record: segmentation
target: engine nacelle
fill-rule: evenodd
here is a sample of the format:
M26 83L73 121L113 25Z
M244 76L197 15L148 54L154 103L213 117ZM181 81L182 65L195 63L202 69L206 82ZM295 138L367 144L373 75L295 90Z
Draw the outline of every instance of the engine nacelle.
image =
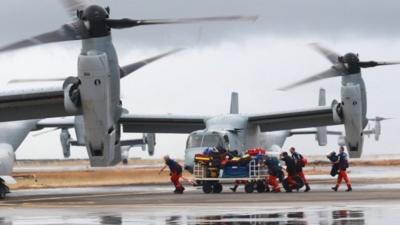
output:
M80 93L82 105L83 122L85 130L85 143L87 148L91 166L111 166L119 163L121 159L120 143L118 133L120 129L116 120L115 102L112 101L113 93L112 86L112 82L107 55L103 52L97 51L90 51L85 55L80 55L78 62L78 75L80 82Z
M10 145L5 143L1 143L0 146L0 176L9 176L12 172L12 171L14 164L15 156L13 147Z
M145 134L143 138L145 139L145 143L147 144L148 152L149 155L152 156L154 155L155 151L156 140L155 135L154 133L149 133Z
M317 127L317 129L315 130L317 130L315 139L317 140L319 146L326 146L327 144L327 128L325 127Z
M362 105L361 90L359 85L353 85L349 84L341 87L341 91L342 101L342 107L341 107L345 129L346 136L345 137L346 144L350 157L357 158L361 156L363 148L363 122L364 120L362 110Z
M68 130L69 129L62 129L60 135L60 141L62 146L63 154L64 158L69 158L71 154L70 150L71 142L70 144L71 139L71 136Z
M380 137L381 133L381 122L378 120L375 121L374 130L374 137L376 141L378 141Z

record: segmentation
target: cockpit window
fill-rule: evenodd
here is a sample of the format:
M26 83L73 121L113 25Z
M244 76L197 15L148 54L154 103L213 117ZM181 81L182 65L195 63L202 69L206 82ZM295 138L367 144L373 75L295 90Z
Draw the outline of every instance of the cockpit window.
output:
M205 135L203 138L202 147L211 147L224 146L222 140L222 139L219 135L215 134L208 134L210 135Z
M203 135L194 134L190 136L187 143L187 148L190 148L201 147L201 146Z
M187 148L204 147L225 147L225 145L230 144L226 141L228 140L217 134L204 134L206 135L200 134L192 134L188 139L187 144ZM224 140L224 138L225 139L225 143Z

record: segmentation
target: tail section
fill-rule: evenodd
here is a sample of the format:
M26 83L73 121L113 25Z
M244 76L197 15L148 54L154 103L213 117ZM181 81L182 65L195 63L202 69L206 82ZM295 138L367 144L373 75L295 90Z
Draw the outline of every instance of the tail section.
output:
M368 129L363 131L363 134L367 135L369 138L371 134L373 134L376 141L378 141L380 137L381 133L381 121L392 119L393 118L386 118L377 116L377 117L369 119L367 120L372 121L375 123L373 128L370 128L370 126L368 123Z
M238 93L236 92L232 92L231 97L230 114L239 114L239 104Z

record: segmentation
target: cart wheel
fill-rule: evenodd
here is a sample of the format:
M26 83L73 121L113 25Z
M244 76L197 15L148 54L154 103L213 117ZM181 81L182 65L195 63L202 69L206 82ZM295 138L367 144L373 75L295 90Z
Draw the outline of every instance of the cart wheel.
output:
M213 190L212 185L208 182L204 182L202 187L203 191L203 192L207 194L212 192Z
M266 191L266 186L264 182L262 181L258 181L257 184L257 191L258 193L262 193Z
M222 184L218 183L215 183L213 186L213 193L221 193L223 189L223 188Z
M254 183L252 182L250 182L246 184L245 187L245 192L248 193L253 193L254 191Z

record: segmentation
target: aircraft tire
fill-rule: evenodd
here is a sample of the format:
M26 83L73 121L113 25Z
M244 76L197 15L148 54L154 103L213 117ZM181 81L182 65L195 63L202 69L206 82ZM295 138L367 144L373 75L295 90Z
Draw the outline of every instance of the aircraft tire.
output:
M204 193L208 194L212 192L213 191L213 187L212 187L211 183L207 182L204 182L202 188Z
M258 181L257 184L257 191L258 193L262 193L266 191L266 186L264 182L262 181Z
M214 183L212 187L213 191L213 193L221 193L223 189L223 188L222 184L218 183Z
M254 183L252 182L250 182L246 184L245 187L245 192L248 193L253 193L254 191Z

